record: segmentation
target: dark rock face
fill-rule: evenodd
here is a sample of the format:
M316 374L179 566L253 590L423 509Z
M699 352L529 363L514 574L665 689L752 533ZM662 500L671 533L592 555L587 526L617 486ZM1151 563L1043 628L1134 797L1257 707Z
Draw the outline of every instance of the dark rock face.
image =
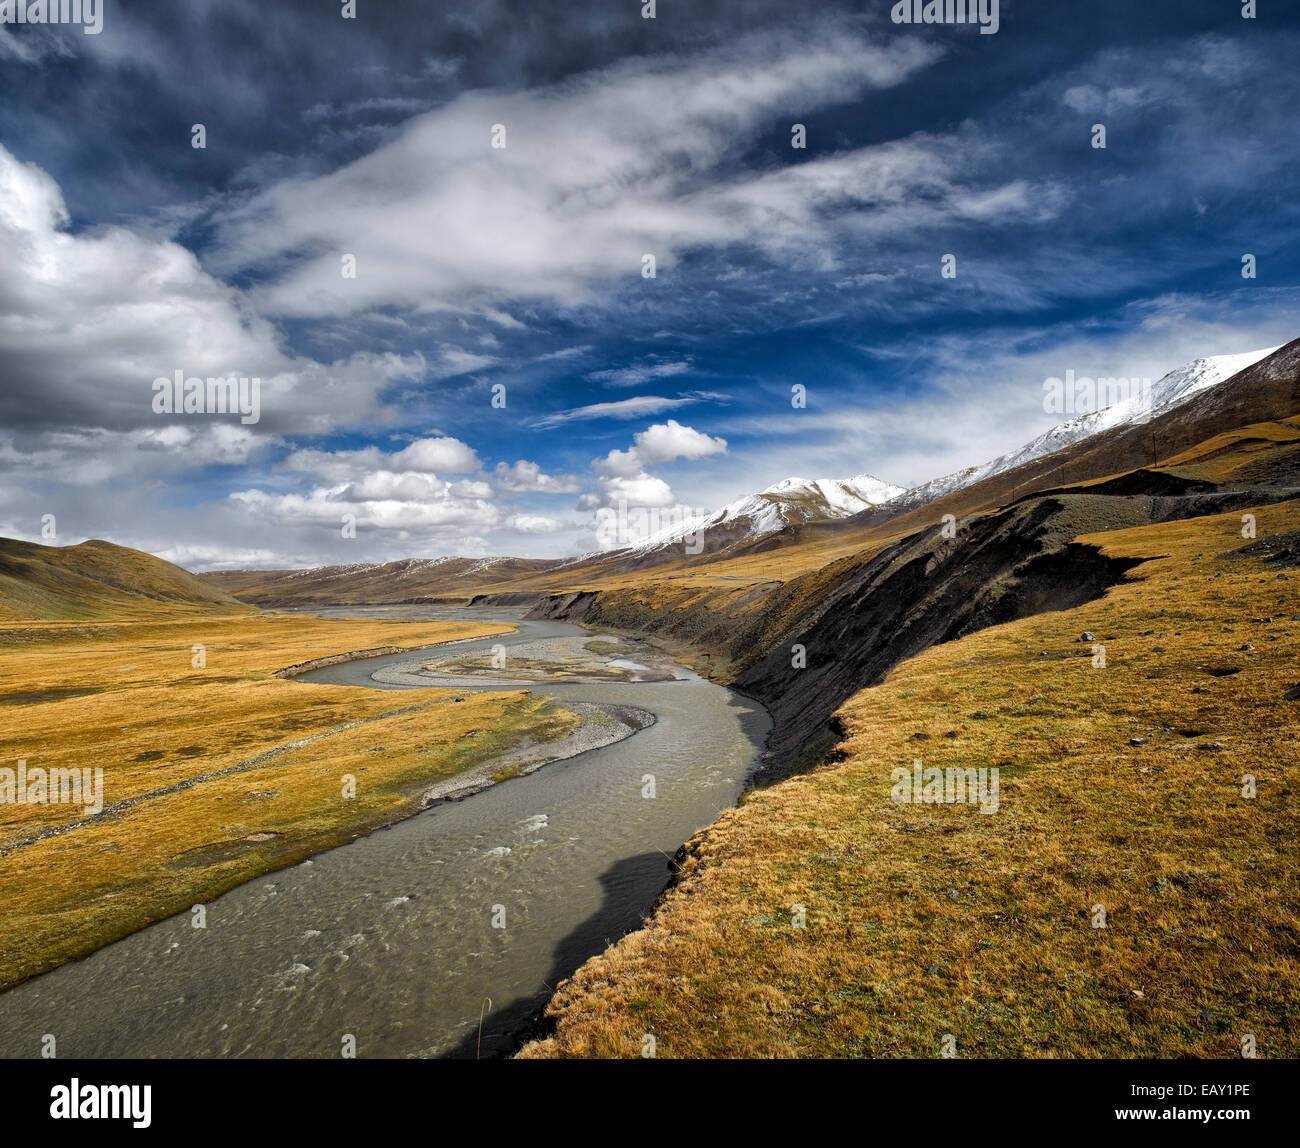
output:
M818 758L842 735L830 720L836 709L859 689L880 682L895 664L933 645L994 625L1044 611L1070 609L1100 595L1140 559L1107 559L1096 548L1058 541L1051 526L1065 508L1059 500L1039 498L969 522L950 539L937 526L916 533L871 556L855 556L779 585L772 583L735 589L679 590L677 600L635 589L559 594L544 600L529 616L577 621L647 637L660 637L715 651L730 666L730 685L766 705L776 721L756 780L772 780Z
M893 666L931 646L991 626L1045 611L1071 609L1101 595L1140 560L1106 558L1096 548L1074 544L1043 550L1049 524L1061 508L1054 500L1042 500L974 521L954 539L937 539L938 530L916 534L883 552L842 583L809 622L736 679L734 686L766 703L776 721L759 778L780 776L798 763L799 757L828 739L819 736L832 712L859 689L880 682ZM789 644L803 645L807 651L807 669L793 669Z

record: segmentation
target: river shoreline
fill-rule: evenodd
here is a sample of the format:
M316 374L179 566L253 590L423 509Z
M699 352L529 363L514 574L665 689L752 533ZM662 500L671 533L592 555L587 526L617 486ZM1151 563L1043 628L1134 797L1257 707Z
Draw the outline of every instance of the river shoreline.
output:
M468 723L453 776L422 786L410 770L400 816L391 805L381 824L353 825L294 865L289 840L248 847L277 850L279 862L207 903L209 918L221 921L211 939L175 909L83 959L18 986L5 1000L12 1023L0 1039L0 1055L26 1055L51 1008L65 1017L67 1054L84 1057L336 1057L337 1031L355 1031L367 1057L506 1057L515 1051L543 1013L555 985L625 932L637 928L669 882L670 859L680 846L736 802L771 722L763 708L676 665L680 678L643 682L574 680L581 669L568 660L561 679L522 689L498 679L485 689L450 689L428 678L390 684L376 681L378 668L449 653L437 642L387 657L353 657L296 677L308 687L433 688L434 697L404 699L431 713L403 720L442 728L441 712L469 712L455 701L473 694L524 696L526 706L504 724ZM516 636L467 639L469 666L478 667L499 642L514 656L524 642L555 639L557 651L594 634L592 628L525 620ZM652 666L641 643L623 652L611 641L591 652L633 660L632 673ZM544 719L547 702L579 713L587 721ZM381 736L356 743L361 753L385 750ZM539 712L537 745L520 739ZM338 690L333 704L345 713L350 695ZM489 924L500 908L510 926Z
M420 796L418 807L401 817L390 819L374 828L384 828L441 803L462 800L510 779L529 775L550 764L573 759L583 753L617 743L654 724L655 714L636 706L588 702L571 702L563 706L583 719L577 730L556 741L536 743L526 733L519 743L458 774L430 785ZM376 670L370 677L377 683L423 689L509 690L538 684L532 680L493 679L430 673L423 669L423 658ZM317 670L377 657L440 650L481 639L460 639L413 648L390 646L331 655L277 670L275 677L290 678ZM518 626L510 626L492 637L519 633Z

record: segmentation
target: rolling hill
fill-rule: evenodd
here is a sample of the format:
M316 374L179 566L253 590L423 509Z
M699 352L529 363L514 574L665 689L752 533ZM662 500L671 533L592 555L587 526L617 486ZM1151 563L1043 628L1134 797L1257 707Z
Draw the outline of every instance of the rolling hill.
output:
M181 568L146 553L96 539L64 548L0 538L0 620L85 620L118 617L126 618L195 611L247 613L251 607Z

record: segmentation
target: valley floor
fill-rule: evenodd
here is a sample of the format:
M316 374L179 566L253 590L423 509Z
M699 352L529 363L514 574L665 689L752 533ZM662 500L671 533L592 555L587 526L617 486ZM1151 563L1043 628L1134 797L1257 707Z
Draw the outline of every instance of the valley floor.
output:
M525 691L468 694L451 689L376 691L289 681L273 676L281 667L347 652L395 646L405 649L511 631L505 623L326 621L312 617L198 615L159 622L13 623L0 628L0 767L34 779L36 770L103 768L103 814L91 817L83 803L0 803L0 989L14 984L258 876L417 812L429 787L508 755L514 747L570 739L587 719Z
M525 1047L521 1056L641 1056L653 1035L657 1057L937 1057L947 1048L958 1057L1215 1057L1300 1055L1300 826L1300 570L1296 565L1300 502L1255 508L1258 542L1244 540L1242 512L1084 536L1108 554L1146 560L1102 598L1068 611L1038 614L934 647L897 667L882 685L859 692L837 714L845 733L836 756L813 772L758 790L691 841L679 878L646 926L589 962L560 987L546 1014L552 1034ZM969 804L896 803L894 770L910 771L927 767L999 770L997 812Z

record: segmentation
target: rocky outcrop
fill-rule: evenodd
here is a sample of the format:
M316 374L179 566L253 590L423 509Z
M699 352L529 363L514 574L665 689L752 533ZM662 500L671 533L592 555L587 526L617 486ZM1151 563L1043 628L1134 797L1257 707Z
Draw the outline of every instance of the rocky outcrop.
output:
M859 689L879 682L895 664L939 642L1034 613L1072 608L1105 592L1139 560L1106 558L1098 549L1066 540L1078 532L1074 500L1044 497L962 523L950 538L937 526L917 532L881 550L857 555L787 582L694 588L681 582L549 596L529 616L580 622L706 652L715 676L765 704L775 721L757 780L774 779L820 759L839 738L830 721L836 709ZM1148 520L1143 500L1119 499L1134 524Z

